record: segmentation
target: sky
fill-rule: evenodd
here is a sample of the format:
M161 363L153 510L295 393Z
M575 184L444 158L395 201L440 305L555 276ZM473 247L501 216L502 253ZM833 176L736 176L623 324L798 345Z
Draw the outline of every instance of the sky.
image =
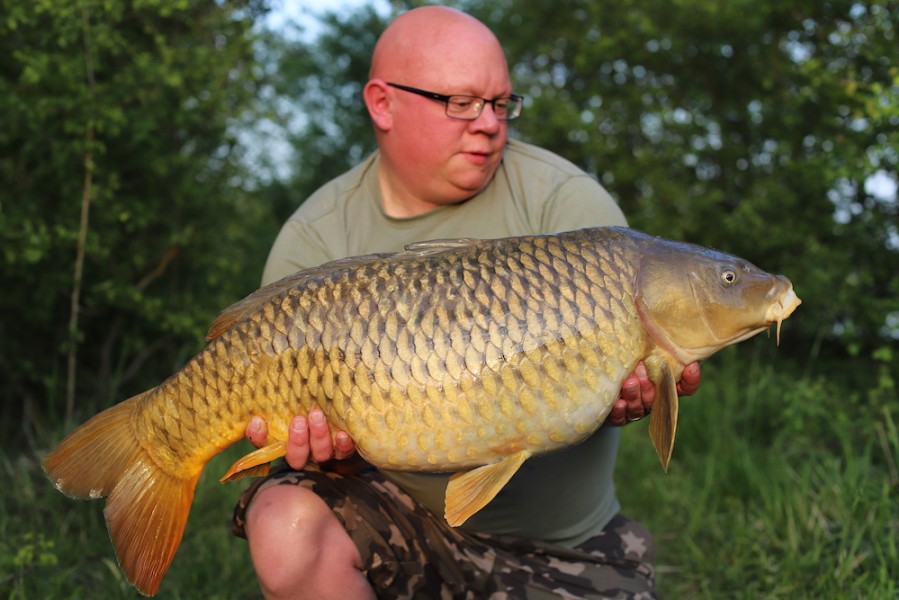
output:
M339 12L351 10L363 6L373 5L381 12L387 13L389 6L386 0L274 0L272 4L272 11L267 20L269 26L276 29L281 27L289 28L291 23L299 24L303 30L303 36L310 38L314 36L318 30L318 24L314 15L326 12Z

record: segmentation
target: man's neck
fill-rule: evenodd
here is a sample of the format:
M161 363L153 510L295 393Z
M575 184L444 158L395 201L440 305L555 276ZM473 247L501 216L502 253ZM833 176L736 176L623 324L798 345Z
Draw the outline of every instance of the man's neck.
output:
M396 180L390 177L382 162L379 172L379 184L382 200L382 207L386 215L396 218L405 218L417 216L437 209L441 205L419 199L406 188L398 184Z

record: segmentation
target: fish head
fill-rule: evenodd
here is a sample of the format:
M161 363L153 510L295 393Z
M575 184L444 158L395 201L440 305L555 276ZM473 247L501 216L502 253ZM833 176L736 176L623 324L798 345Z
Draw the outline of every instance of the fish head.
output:
M744 340L776 324L778 344L781 324L801 303L790 281L784 276L767 273L746 260L721 252L690 244L658 240L641 260L636 282L637 304L644 325L654 341L682 364L703 359L724 347Z

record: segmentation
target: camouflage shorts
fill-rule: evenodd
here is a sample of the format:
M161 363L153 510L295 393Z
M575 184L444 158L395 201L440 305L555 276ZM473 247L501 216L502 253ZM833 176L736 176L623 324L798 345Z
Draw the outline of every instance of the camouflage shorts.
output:
M347 477L311 466L300 472L284 467L259 481L245 492L235 509L234 532L244 538L245 513L250 500L261 488L277 484L301 485L313 491L327 503L352 538L362 557L364 571L379 598L402 599L462 599L517 600L593 598L647 599L658 598L655 592L652 537L642 525L620 514L593 537L573 548L503 536L473 533L450 527L443 518L434 515L373 469Z

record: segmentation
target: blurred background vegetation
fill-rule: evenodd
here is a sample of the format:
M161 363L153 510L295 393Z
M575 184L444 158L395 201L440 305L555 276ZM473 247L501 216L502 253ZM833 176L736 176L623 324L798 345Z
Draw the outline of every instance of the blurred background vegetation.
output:
M694 407L681 475L636 477L630 468L618 482L627 504L661 536L666 564L683 563L663 578L672 597L801 597L802 585L817 585L821 563L832 557L831 597L894 597L899 576L899 454L897 382L899 378L899 60L899 1L776 0L556 0L447 1L491 25L506 48L516 90L528 99L512 135L550 148L596 175L619 202L635 228L729 251L791 278L804 304L786 324L779 350L768 340L753 340L710 362ZM0 584L25 597L47 583L45 561L71 564L86 539L63 551L58 515L71 506L42 480L38 459L69 427L111 404L157 384L202 347L205 330L220 310L257 287L267 250L284 219L318 186L355 164L375 147L361 95L372 45L391 16L419 2L362 3L309 17L314 29L267 25L274 3L263 0L32 0L0 0L0 243L2 247L0 315L0 435L4 470L19 492L5 493L0 515ZM229 552L251 596L255 589L241 543L227 539L227 512L237 493L231 486L217 506L218 518L193 516L190 527L204 518L224 533L212 552L190 551L216 579ZM238 597L226 584L207 589L192 581L203 568L187 568L170 597ZM800 540L758 539L759 532L782 528L813 540L815 551L794 571L781 563L804 551ZM98 579L115 578L115 567L102 566L65 595L80 598ZM100 532L96 555L111 557L96 505L90 504L82 517ZM626 439L623 455L654 472L650 454ZM718 551L727 539L747 551L721 566ZM749 570L754 584L738 594L739 573ZM721 522L711 533L696 523ZM797 576L799 589L781 587Z

